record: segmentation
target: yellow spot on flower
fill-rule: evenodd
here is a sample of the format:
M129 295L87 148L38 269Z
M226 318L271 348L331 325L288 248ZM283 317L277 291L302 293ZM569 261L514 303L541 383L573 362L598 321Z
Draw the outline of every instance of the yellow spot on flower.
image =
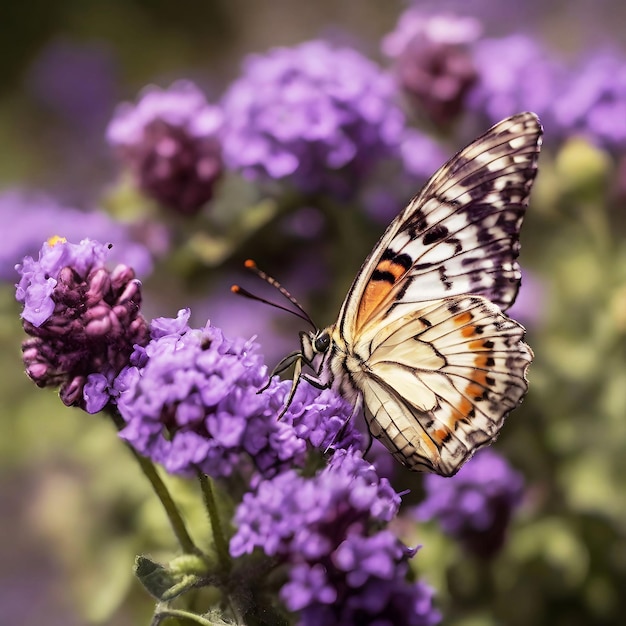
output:
M60 243L67 243L67 239L61 236L55 235L47 239L47 243L52 247Z

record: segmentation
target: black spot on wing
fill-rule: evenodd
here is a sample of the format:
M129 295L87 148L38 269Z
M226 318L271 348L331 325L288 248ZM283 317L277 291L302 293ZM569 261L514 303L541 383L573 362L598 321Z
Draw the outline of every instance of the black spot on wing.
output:
M371 279L373 281L387 282L392 285L395 283L395 277L392 273L388 271L375 270L372 274Z
M428 230L424 236L423 241L424 245L429 245L435 243L444 239L448 236L449 232L447 227L441 224L437 224L437 225Z
M446 274L445 266L441 265L440 265L438 269L438 272L441 283L443 284L446 290L450 290L452 288L453 284Z
M407 272L412 266L413 259L406 253L399 253L388 247L384 252L380 259L379 263L383 261L389 261L395 265L402 267Z

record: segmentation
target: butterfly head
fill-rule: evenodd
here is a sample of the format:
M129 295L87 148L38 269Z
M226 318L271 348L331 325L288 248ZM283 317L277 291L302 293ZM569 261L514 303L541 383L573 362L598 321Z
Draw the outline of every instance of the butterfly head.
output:
M331 343L331 336L328 328L314 331L300 333L300 337L302 353L303 358L307 363L312 364L316 361L318 356L326 353Z

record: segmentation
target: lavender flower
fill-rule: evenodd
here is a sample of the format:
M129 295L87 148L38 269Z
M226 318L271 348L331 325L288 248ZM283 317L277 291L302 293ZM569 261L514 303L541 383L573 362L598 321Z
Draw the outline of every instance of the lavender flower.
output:
M558 97L563 88L564 70L535 40L528 36L517 34L497 39L488 39L480 40L475 43L473 53L476 66L479 70L479 80L468 98L468 107L484 114L493 123L517 112L526 110L536 112L546 124L553 103Z
M244 75L233 83L221 102L227 116L224 135L224 157L228 167L240 170L249 178L286 180L302 192L327 191L343 197L354 192L355 184L364 179L381 159L393 153L400 139L404 123L403 115L395 104L392 81L373 63L352 49L335 47L323 41L310 41L293 48L275 48L265 55L252 55L244 62Z
M151 324L151 341L133 354L130 367L123 372L114 383L112 393L117 396L117 407L127 423L121 434L137 451L163 465L168 472L190 476L199 470L214 477L229 477L235 470L244 475L252 470L250 464L263 475L272 475L284 465L304 466L308 443L325 448L334 443L347 419L350 409L333 392L321 392L305 384L301 385L287 413L277 421L291 384L273 379L264 393L256 393L267 381L266 368L254 342L241 339L228 340L220 329L208 324L202 329L188 328L189 310L181 310L176 319L159 318ZM346 444L358 440L358 435L351 435L351 424L344 437Z
M139 313L141 298L140 284L131 268L119 265L109 272L104 265L110 247L87 239L76 245L59 239L44 244L37 261L27 256L21 265L16 266L21 278L16 290L16 299L24 305L22 316L24 329L32 338L22 342L23 358L27 373L39 387L60 386L60 396L65 405L81 407L90 411L100 409L106 404L85 395L84 390L89 376L97 375L111 380L127 363L134 344L143 344L147 338L147 324Z
M57 114L75 127L79 127L84 139L84 133L97 131L101 133L117 97L117 79L118 69L112 48L96 42L79 43L64 39L56 39L44 47L30 69L27 78L27 86L33 95Z
M405 547L389 530L379 530L381 524L389 522L396 514L401 501L386 479L380 479L374 468L353 450L339 450L333 456L328 466L309 479L291 469L259 484L255 492L246 494L235 515L237 530L230 543L231 554L236 557L259 549L288 568L288 580L279 593L288 609L300 613L300 624L409 624L422 625L439 623L439 613L432 608L432 592L424 584L406 582L407 562L417 551Z
M113 221L106 213L97 211L84 211L64 206L55 200L43 194L15 189L3 191L0 195L0 212L6 224L10 225L11 236L5 238L4 244L0 249L0 279L14 281L15 273L15 265L27 255L35 255L41 247L41 242L59 234L69 241L79 241L95 233L103 240L110 242L113 246L106 256L111 263L121 263L123 258L125 263L133 268L136 274L143 277L150 273L153 265L151 252L162 252L163 244L159 245L157 249L147 247L136 241L129 227Z
M419 520L437 519L444 532L460 540L469 551L483 558L488 558L495 554L503 545L507 528L514 509L520 504L523 493L523 480L521 475L510 467L506 460L491 450L483 449L452 478L445 478L430 474L425 476L426 499L417 507L415 513Z
M398 83L416 107L422 111L437 125L444 126L455 120L464 109L467 95L477 79L477 72L469 46L480 34L480 26L475 19L441 15L427 17L415 8L411 8L400 17L396 30L384 39L382 45L384 51L395 60L395 71Z
M422 180L426 180L447 160L448 156L441 145L437 143L430 137L415 129L408 129L404 135L400 147L400 152L405 172L415 179Z
M626 60L623 55L606 52L593 54L570 79L566 87L554 104L553 112L556 124L563 129L565 134L583 134L592 140L608 148L623 149L626 145Z
M124 104L119 107L107 130L107 138L131 171L138 186L150 197L185 214L194 214L213 197L215 184L222 171L221 150L219 135L222 124L222 111L217 107L209 105L201 91L190 81L178 81L165 91L153 86L143 91L136 105Z

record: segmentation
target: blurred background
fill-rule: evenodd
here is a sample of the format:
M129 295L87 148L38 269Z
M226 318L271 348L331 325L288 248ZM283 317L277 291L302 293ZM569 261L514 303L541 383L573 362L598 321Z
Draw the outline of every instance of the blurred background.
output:
M455 124L434 125L423 112L410 121L437 144L436 153L397 186L383 175L368 198L359 198L356 221L330 215L310 198L266 204L274 192L227 176L204 211L188 219L158 210L140 194L104 136L119 102L132 101L148 83L166 87L180 78L193 80L215 104L241 72L245 55L320 38L356 49L391 72L397 59L381 50L381 40L395 29L409 3L366 0L321 0L297 3L288 0L40 1L4 5L0 22L0 211L5 235L0 257L0 340L3 377L0 381L0 624L67 626L96 623L121 625L148 623L152 602L131 576L134 554L168 555L174 547L160 509L139 477L109 423L62 405L53 391L36 389L23 373L20 351L22 337L13 266L37 250L60 222L60 206L77 225L76 237L119 237L121 261L133 260L145 286L145 316L174 316L179 308L191 306L197 326L209 317L229 335L257 336L269 365L297 347L298 322L235 298L228 290L233 281L255 286L239 269L249 255L281 279L322 325L332 321L352 276L388 221L446 157L500 118L536 105L546 127L546 143L522 239L524 285L512 315L525 324L535 355L527 400L509 419L496 447L524 477L525 495L500 553L487 562L472 558L433 524L410 531L421 545L418 573L436 589L445 624L458 626L619 624L626 613L626 113L626 4L617 0L553 2L414 2L427 15L452 11L481 25L478 40L496 42L515 35L527 37L542 53L510 52L509 86L499 92L488 80L487 62L506 58L476 43L474 60L480 79ZM183 483L175 487L183 503L192 497ZM402 474L398 479L404 486L420 479Z

